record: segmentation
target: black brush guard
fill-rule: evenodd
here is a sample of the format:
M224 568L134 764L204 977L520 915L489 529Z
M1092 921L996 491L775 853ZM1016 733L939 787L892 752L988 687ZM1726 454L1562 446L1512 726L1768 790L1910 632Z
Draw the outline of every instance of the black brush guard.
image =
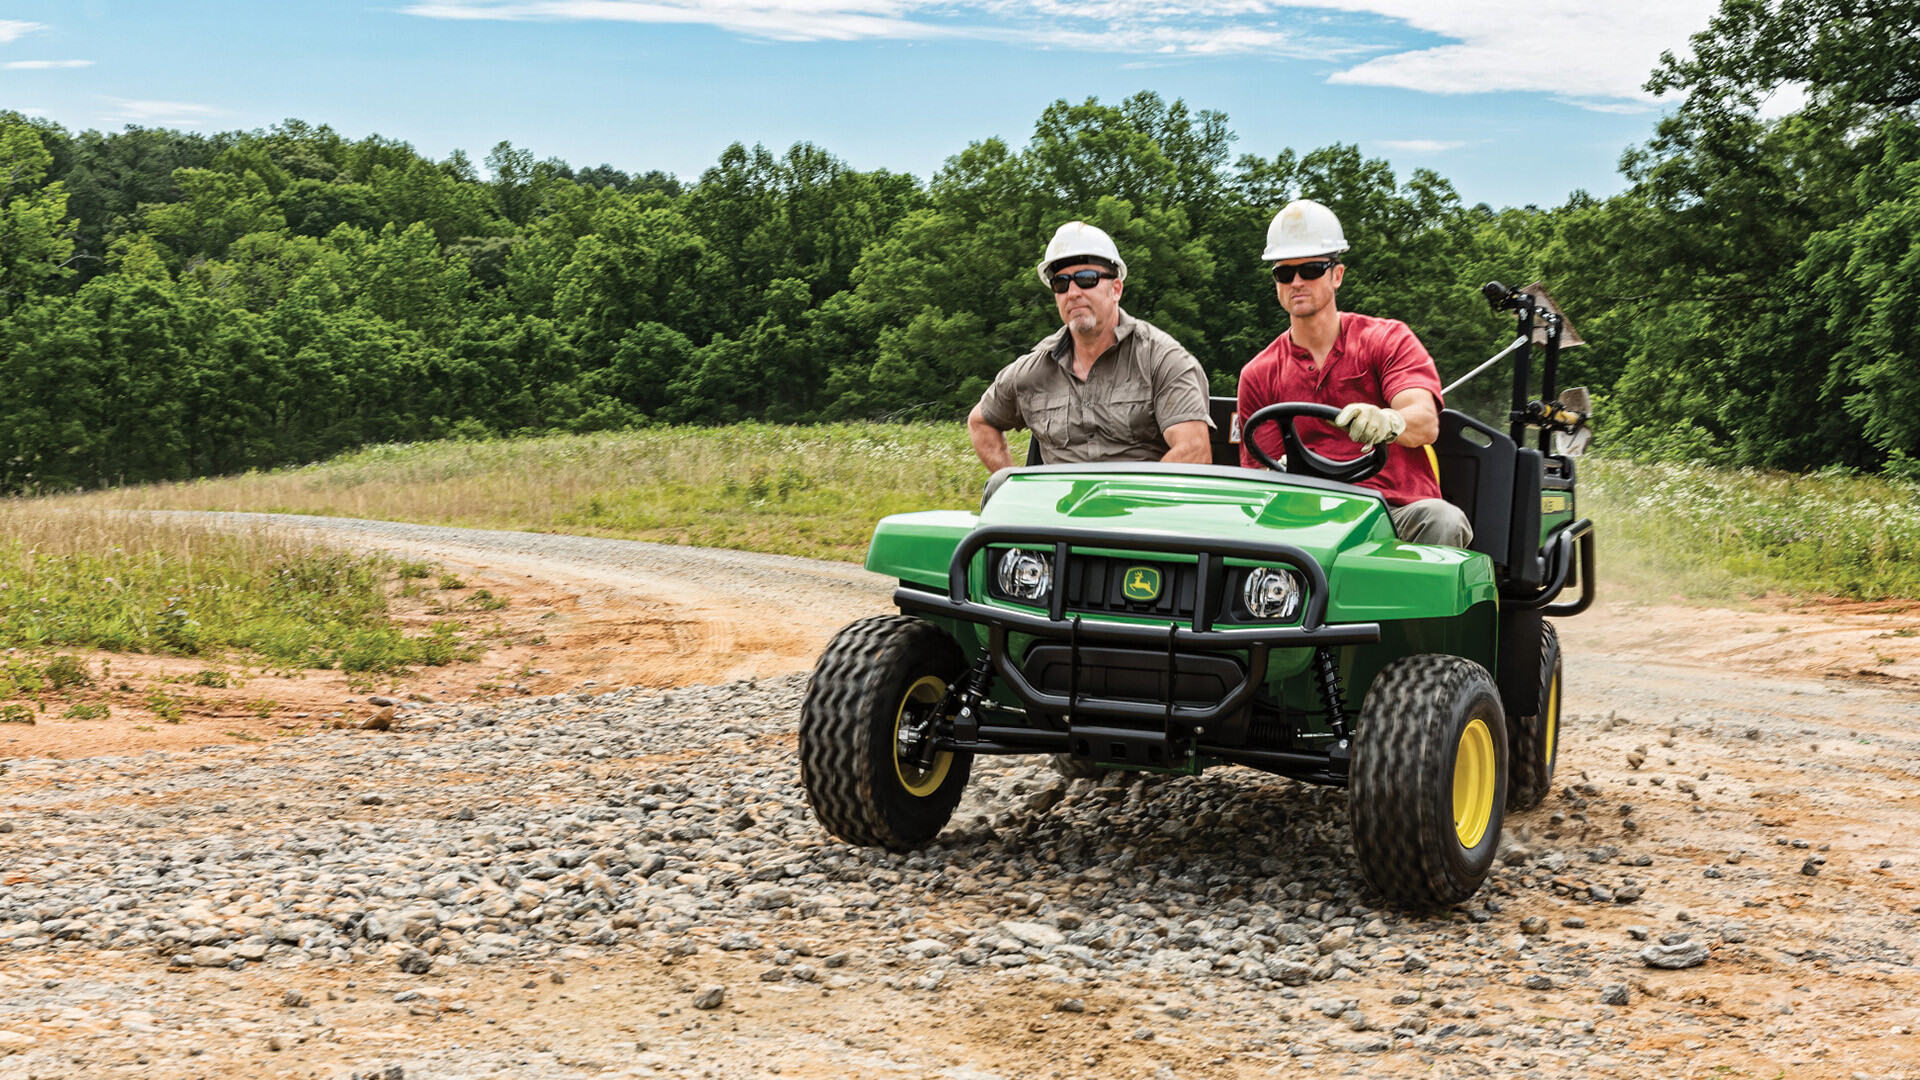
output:
M1188 751L1288 773L1323 773L1329 770L1328 754L1209 744L1246 710L1265 679L1272 648L1345 646L1379 642L1381 633L1378 623L1325 624L1329 585L1323 568L1306 551L1286 543L1204 540L1162 534L1002 525L974 529L957 547L949 564L949 589L946 597L905 586L893 596L899 608L988 626L991 667L1040 727L980 726L977 716L965 717L937 741L937 749L994 754L1065 753L1106 763L1175 768ZM1192 621L1156 626L1090 621L1066 610L1066 570L1075 546L1153 555L1190 555L1198 558L1198 582ZM1217 629L1228 557L1293 568L1307 578L1308 592L1298 626ZM968 572L975 556L991 546L1053 549L1055 583L1049 612L1045 616L971 601ZM1152 649L1164 656L1167 693L1160 703L1082 695L1078 685L1081 648L1128 647ZM1209 705L1175 701L1185 656L1243 650L1249 656L1242 680ZM1036 686L1009 656L1008 634L1015 632L1066 645L1070 652L1068 690L1063 694Z

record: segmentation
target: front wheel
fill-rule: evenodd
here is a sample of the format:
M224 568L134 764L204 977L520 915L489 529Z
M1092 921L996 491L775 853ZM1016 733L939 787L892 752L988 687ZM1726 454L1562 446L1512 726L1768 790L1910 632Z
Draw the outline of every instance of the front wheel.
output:
M923 765L911 751L917 734L942 719L935 715L951 684L965 673L964 657L950 637L929 622L903 615L864 618L843 629L822 653L802 705L798 737L802 781L815 816L828 832L850 843L910 851L935 837L950 819L970 774L972 754L940 752Z
M1502 829L1507 779L1508 739L1498 690L1491 676L1477 663L1448 655L1417 655L1393 661L1376 677L1363 703L1352 764L1349 814L1358 862L1367 881L1391 902L1414 908L1444 907L1472 897L1491 872Z

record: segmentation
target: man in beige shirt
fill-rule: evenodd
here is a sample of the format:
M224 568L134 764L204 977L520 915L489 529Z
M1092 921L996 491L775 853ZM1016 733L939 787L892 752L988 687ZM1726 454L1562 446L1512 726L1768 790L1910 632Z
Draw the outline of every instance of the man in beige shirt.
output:
M1119 308L1127 271L1110 236L1098 228L1076 220L1060 227L1037 269L1041 280L1053 289L1063 327L1001 371L968 417L970 439L984 466L996 473L1013 465L1005 431L1030 427L1047 464L1123 461L1211 462L1209 388L1202 366L1174 338Z

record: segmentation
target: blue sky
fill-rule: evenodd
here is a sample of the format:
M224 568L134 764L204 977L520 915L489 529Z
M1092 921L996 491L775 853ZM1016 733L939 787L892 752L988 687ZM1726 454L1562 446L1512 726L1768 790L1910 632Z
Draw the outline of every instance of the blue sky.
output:
M1529 5L1484 0L444 0L273 2L269 0L0 0L0 105L78 128L116 129L128 123L209 131L265 127L287 117L405 140L434 158L463 148L477 161L502 138L545 157L697 177L729 142L815 142L859 168L884 167L925 177L970 141L997 136L1022 145L1041 110L1055 99L1116 101L1144 88L1228 115L1241 154L1354 142L1404 175L1417 166L1438 170L1472 203L1556 205L1575 187L1603 195L1619 189L1618 155L1650 134L1660 106L1638 89L1663 49L1682 50L1718 6L1713 0L1545 0Z

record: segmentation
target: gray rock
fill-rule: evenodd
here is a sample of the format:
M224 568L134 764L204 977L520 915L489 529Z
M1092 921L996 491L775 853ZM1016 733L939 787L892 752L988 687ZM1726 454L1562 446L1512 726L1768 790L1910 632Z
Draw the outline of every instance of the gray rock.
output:
M1066 939L1064 934L1054 927L1039 923L1008 921L1000 924L1000 931L1026 945L1037 947L1063 944Z
M225 967L234 959L228 949L214 946L200 946L191 950L190 959L192 966L201 967Z
M1682 969L1696 967L1706 962L1711 952L1704 943L1689 941L1670 945L1653 945L1642 950L1637 954L1640 960L1649 967L1668 969Z
M1623 1006L1629 1004L1630 998L1629 988L1623 984L1610 984L1603 989L1600 998L1601 1003L1612 1006Z
M707 1011L718 1009L725 1001L727 989L724 985L713 984L701 988L691 1001L692 1006L697 1009Z

